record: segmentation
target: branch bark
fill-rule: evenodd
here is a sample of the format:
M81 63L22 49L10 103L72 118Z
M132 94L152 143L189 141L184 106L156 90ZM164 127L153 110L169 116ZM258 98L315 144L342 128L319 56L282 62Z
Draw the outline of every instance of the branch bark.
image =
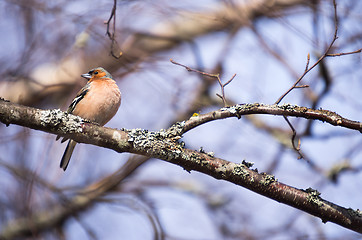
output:
M224 160L202 151L196 151L184 148L183 143L178 141L182 134L206 122L229 117L240 117L247 114L268 114L286 116L293 116L324 121L331 124L362 131L362 124L342 117L335 113L325 110L316 110L286 104L281 106L275 105L248 104L226 107L216 111L194 117L182 122L178 122L168 129L155 132L138 129L127 130L123 129L119 130L103 127L87 122L79 117L56 110L42 110L23 106L0 99L0 121L7 125L15 124L46 132L71 138L80 143L86 143L112 149L118 152L128 152L160 159L180 166L189 171L193 170L201 172L218 179L222 179L244 187L262 195L306 212L322 219L323 222L333 222L339 225L357 232L362 233L362 211L339 206L321 198L318 191L311 189L298 189L280 182L272 175L260 173L255 169L251 169L252 163L235 163ZM41 217L44 213L40 213L32 219L18 219L3 228L0 238L14 228L14 224L23 226L22 231L27 227L34 231L34 227L44 228L44 223ZM84 192L81 196L75 196L72 201L72 209L82 210L87 205L87 199L94 199L94 195L84 199ZM52 217L64 221L63 216L68 214L69 208L61 210L54 208ZM48 225L54 223L49 220Z

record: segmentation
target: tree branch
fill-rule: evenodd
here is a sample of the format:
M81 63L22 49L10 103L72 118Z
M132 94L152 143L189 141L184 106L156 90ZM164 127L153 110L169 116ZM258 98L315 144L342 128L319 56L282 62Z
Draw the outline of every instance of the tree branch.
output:
M311 189L301 190L279 182L274 176L249 168L253 165L247 162L239 163L230 162L213 156L209 154L184 148L184 144L178 141L182 134L204 123L229 117L240 117L246 114L268 114L284 116L292 116L316 119L340 126L361 131L362 123L346 119L335 113L325 110L316 110L286 104L280 105L245 104L228 107L209 113L193 117L186 121L176 123L167 130L161 130L156 132L138 129L128 130L124 129L120 130L102 127L86 122L80 118L57 110L42 110L23 106L0 100L0 121L8 125L15 124L71 138L78 142L91 144L112 149L118 152L128 152L156 158L181 166L188 171L192 170L202 172L215 178L225 180L246 188L250 190L318 217L324 222L333 222L339 225L357 232L362 233L362 212L358 210L347 209L322 199L318 191ZM19 219L5 227L0 234L0 239L5 232L16 224L20 224L29 228L38 226L36 221L45 220L39 217L45 213L39 213L40 216L35 216L31 219ZM74 197L71 204L77 204L71 209L83 209L84 201L80 198L84 195ZM62 210L56 208L48 214L62 215L71 208ZM39 226L43 226L44 222L39 222Z
M232 117L236 117L240 118L242 115L259 114L264 114L284 116L289 116L300 117L308 119L313 119L323 121L335 126L339 126L355 130L362 132L362 123L344 118L336 113L331 111L319 109L319 110L312 109L289 104L277 105L267 105L256 103L252 104L240 104L229 107L225 107L215 111L205 114L199 115L188 120L187 120L184 128L182 134L200 125L214 120L227 118Z

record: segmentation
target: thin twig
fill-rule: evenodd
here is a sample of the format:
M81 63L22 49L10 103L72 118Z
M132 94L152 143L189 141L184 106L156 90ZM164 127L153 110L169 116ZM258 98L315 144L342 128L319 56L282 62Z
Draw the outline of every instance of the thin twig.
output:
M292 86L292 87L287 90L275 103L275 104L279 104L286 95L290 93L293 89L305 87L308 85L297 86L307 73L313 69L325 58L335 42L338 38L337 34L338 32L338 22L337 9L337 5L335 0L333 0L334 14L334 21L335 29L333 38L327 49L326 49L324 53L318 60L314 65L309 68L310 56L308 52L306 67L304 72L297 80ZM300 151L300 148L295 146L295 142L296 132L294 128L285 115L284 117L285 121L287 122L293 133L291 141L292 143L293 149L298 153L300 158L304 158Z
M336 2L337 1L333 0L334 12L334 19L335 29L333 38L327 49L326 49L324 53L317 61L312 67L306 69L304 72L297 80L290 89L287 90L275 103L275 104L279 104L285 96L291 92L299 83L305 76L305 75L313 69L325 58L335 42L338 38L337 34L338 32L338 26L337 7ZM309 55L308 53L307 62L307 67L309 64Z
M187 71L191 72L195 72L201 74L205 76L214 77L212 78L217 78L218 76L218 74L213 74L201 71L194 69L182 64L177 62L172 59L170 59L170 62L176 65L178 65L185 68Z
M304 72L292 86L275 102L275 104L279 104L286 95L290 93L293 89L298 88L297 86L299 83L310 70L314 68L318 64L314 64L311 68L308 68L310 60L310 55L308 52L307 59L306 68ZM322 57L316 62L319 63L322 58ZM306 86L308 85L304 85L302 86Z
M114 51L115 45L117 45L117 42L115 38L116 26L116 12L117 0L114 0L114 3L112 9L111 14L107 22L104 23L107 25L107 29L106 34L109 38L111 41L111 46L110 53L114 58L118 59L122 56L122 52L116 54ZM110 23L113 18L112 34L111 32L110 29Z
M170 59L170 62L174 64L185 68L187 71L194 72L198 73L202 75L214 78L216 78L220 86L221 90L221 95L217 93L216 95L222 99L224 104L224 106L228 106L225 95L225 91L224 90L227 85L235 78L236 74L235 74L224 84L222 84L219 73L215 74L205 72L194 69L180 63L176 62L172 59Z
M340 53L330 54L326 54L327 57L333 57L347 55L353 54L360 53L362 52L362 48L359 49L355 51L349 52Z
M226 99L224 90L226 85L227 85L235 78L236 74L235 74L224 84L222 84L221 79L218 77L217 77L219 85L220 85L222 94L221 97L219 94L215 94L223 100L224 106L228 106Z
M298 146L295 145L295 141L296 135L297 134L295 129L291 123L286 116L283 116L283 117L288 124L292 131L292 137L291 141L293 149L299 154L299 158L298 156L299 159L305 158L304 157L300 150L300 141L298 142Z

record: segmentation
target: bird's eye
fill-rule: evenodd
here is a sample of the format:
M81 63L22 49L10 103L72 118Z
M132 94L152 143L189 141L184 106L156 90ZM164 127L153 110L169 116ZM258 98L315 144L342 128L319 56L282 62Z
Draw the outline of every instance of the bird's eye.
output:
M95 70L94 75L97 75L98 73L98 71L96 71Z

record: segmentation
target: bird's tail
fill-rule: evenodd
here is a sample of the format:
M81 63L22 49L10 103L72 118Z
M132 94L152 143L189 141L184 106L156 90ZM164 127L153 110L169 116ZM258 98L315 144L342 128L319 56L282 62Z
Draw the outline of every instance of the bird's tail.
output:
M61 168L65 171L68 165L72 154L75 147L77 143L73 140L69 140L69 141L66 148L60 163L60 168Z

